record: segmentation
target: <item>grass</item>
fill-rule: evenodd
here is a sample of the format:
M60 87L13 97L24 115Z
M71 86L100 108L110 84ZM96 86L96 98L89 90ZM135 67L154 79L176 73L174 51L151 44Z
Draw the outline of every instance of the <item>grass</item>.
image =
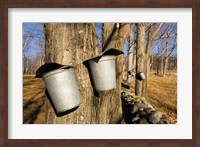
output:
M148 99L151 104L157 109L162 112L164 112L168 115L170 124L174 124L177 123L177 77L176 73L169 73L171 74L167 74L166 77L162 77L155 75L151 75L148 79Z
M34 78L34 75L24 75L23 78L23 123L26 124L44 124L45 122L45 114L46 116L45 109L45 99L44 86L42 81L43 80Z
M176 73L173 73L166 75L166 77L162 77L155 75L151 75L148 79L148 99L151 104L158 110L162 112L165 112L169 117L169 122L173 124L178 122L177 121L177 84ZM26 124L44 124L45 122L46 113L45 108L45 100L46 98L44 89L44 85L42 79L38 79L34 78L34 75L24 75L23 78L23 123Z

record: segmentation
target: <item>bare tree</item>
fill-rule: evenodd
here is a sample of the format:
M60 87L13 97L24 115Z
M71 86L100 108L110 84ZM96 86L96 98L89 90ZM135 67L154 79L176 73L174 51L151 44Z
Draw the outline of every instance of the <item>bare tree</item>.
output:
M176 33L172 33L172 24L167 24L167 26L165 30L165 34L158 38L162 38L160 40L160 48L158 53L159 57L158 60L159 58L158 62L159 60L158 74L164 77L165 77L168 65L168 60L170 56L176 48L176 35L177 35ZM169 49L169 45L170 43L170 47Z
M170 56L176 47L177 43L176 42L176 38L175 38L173 46L170 48L169 49L169 45L168 38L166 38L166 47L164 59L163 65L164 63L163 68L163 77L167 76L166 75L168 64L168 60Z
M158 24L158 26L155 25L157 24L150 23L148 27L149 27L148 32L147 44L146 49L146 75L149 76L150 72L150 63L151 65L150 60L150 56L151 50L154 40L154 39L160 30L163 24L163 23Z

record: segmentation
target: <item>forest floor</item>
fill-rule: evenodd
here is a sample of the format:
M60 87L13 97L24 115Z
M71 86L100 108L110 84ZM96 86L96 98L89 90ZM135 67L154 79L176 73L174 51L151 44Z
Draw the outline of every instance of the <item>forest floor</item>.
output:
M148 79L148 99L151 104L159 111L166 113L168 115L169 123L173 124L177 123L177 80L176 73L171 73L167 75L165 76L167 77L162 77L155 75L151 75ZM34 78L34 75L24 75L23 78L23 123L26 124L44 124L46 115L45 108L45 98L46 98L44 90L44 85L41 79Z
M46 98L44 90L44 85L42 81L42 79L35 78L35 76L33 75L24 75L23 78L23 123L26 124L44 124L45 122L45 113L46 115L45 108L45 98Z
M148 79L148 83L147 87L148 93L148 101L158 110L167 114L168 116L168 120L170 124L174 124L177 123L177 74L174 72L170 72L170 73L165 76L167 77L163 77L155 75L151 75Z

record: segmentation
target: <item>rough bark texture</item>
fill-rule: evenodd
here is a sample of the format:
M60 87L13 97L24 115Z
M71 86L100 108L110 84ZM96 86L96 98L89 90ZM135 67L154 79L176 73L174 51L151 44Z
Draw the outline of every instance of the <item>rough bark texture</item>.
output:
M135 74L136 74L136 55L137 51L136 53L137 47L137 27L135 24L134 31L134 37L133 44L134 48L133 55L133 67ZM136 78L134 77L137 75L134 75L134 76L131 80L130 85L130 91L135 94L137 94L135 92L135 88Z
M99 92L99 96L100 96L99 100L101 105L105 106L103 107L102 108L99 104L98 108L97 106L98 114L100 116L96 117L100 120L97 120L101 123L120 123L122 119L122 113L121 94L121 88L122 72L123 60L123 56L121 55L119 56L117 56L116 63L116 75L117 85L116 89L110 90L112 91ZM115 48L121 50L123 50L123 47L125 39L127 34L126 29L127 31L127 27L119 28L117 28L115 23L104 23L103 26L103 49L106 50L111 48Z
M140 24L136 24L137 28L137 43L136 60L136 73L143 72L145 72L144 66L145 60L145 44L146 46L145 39L145 23L138 23ZM135 89L136 95L141 96L143 96L143 90L146 90L143 87L143 81L141 81L137 79L136 78L136 82Z
M131 31L129 33L129 44L130 46L128 56L128 62L129 60L128 68L129 66L128 71L134 72L132 71L135 71L135 63L136 59L135 61L136 57L135 58L136 54L136 45L135 40L133 40L132 28L132 24L130 29ZM134 86L135 88L135 77L131 75L132 76L128 76L128 82L130 86L130 89L132 93L135 93ZM134 35L136 36L137 32L136 34L136 31ZM135 36L134 39L136 38ZM134 51L133 49L134 47Z
M80 91L81 99L82 102L78 109L61 117L57 117L48 100L47 101L47 123L59 123L82 124L100 124L119 123L122 118L122 108L121 103L120 92L121 80L120 71L122 63L122 56L117 57L117 88L113 90L99 93L99 97L94 96L94 95L87 68L82 64L82 61L93 56L98 53L97 48L97 42L96 37L95 24L52 24L45 24L45 28L46 38L45 62L55 62L67 65L71 65L75 66L75 70L77 79L78 86ZM114 47L122 49L122 39L120 38L122 35L119 31L115 36L116 38L115 43L112 43L107 46L107 48ZM104 37L105 39L108 34L109 35L111 30L104 27L105 34Z
M134 58L133 57L133 41L132 28L132 24L130 27L131 32L130 30L128 38L129 44L128 59L128 71L132 70L134 68L133 63ZM128 81L129 83L132 82L133 78L134 77L128 76Z
M80 124L87 123L85 124L91 123L95 123L95 117L96 113L94 107L94 102L92 102L96 99L93 95L92 87L89 78L88 72L86 68L82 63L82 61L94 55L95 51L96 43L92 35L88 35L92 33L94 25L84 24L51 24L45 24L46 41L45 56L45 61L46 63L50 62L54 62L66 65L70 65L75 66L75 70L77 81L79 87L81 98L82 103L78 109L66 115L59 117L56 116L54 111L48 101L47 104L47 123L75 123Z

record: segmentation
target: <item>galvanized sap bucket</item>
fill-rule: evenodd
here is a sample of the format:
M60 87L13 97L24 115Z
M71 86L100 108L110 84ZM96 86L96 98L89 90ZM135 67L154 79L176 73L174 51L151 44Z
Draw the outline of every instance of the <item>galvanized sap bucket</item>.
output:
M81 101L80 100L80 96L78 87L76 81L75 75L74 68L70 66L62 66L62 67L52 70L48 71L48 69L45 73L41 74L44 82L47 90L49 94L55 109L57 113L65 112L66 111L76 107L80 105ZM40 72L41 70L43 68L40 68ZM37 74L36 72L36 76L37 78ZM47 65L46 69L48 67ZM51 66L53 65L48 65Z
M140 72L138 73L136 78L140 80L144 80L146 78L144 73L142 72Z
M107 50L98 55L86 60L82 63L87 64L88 64L91 74L94 85L95 90L98 91L103 91L110 90L116 88L116 67L115 63L116 57L114 56L118 55L123 54L123 52L119 50L114 49L110 49L108 50Z

